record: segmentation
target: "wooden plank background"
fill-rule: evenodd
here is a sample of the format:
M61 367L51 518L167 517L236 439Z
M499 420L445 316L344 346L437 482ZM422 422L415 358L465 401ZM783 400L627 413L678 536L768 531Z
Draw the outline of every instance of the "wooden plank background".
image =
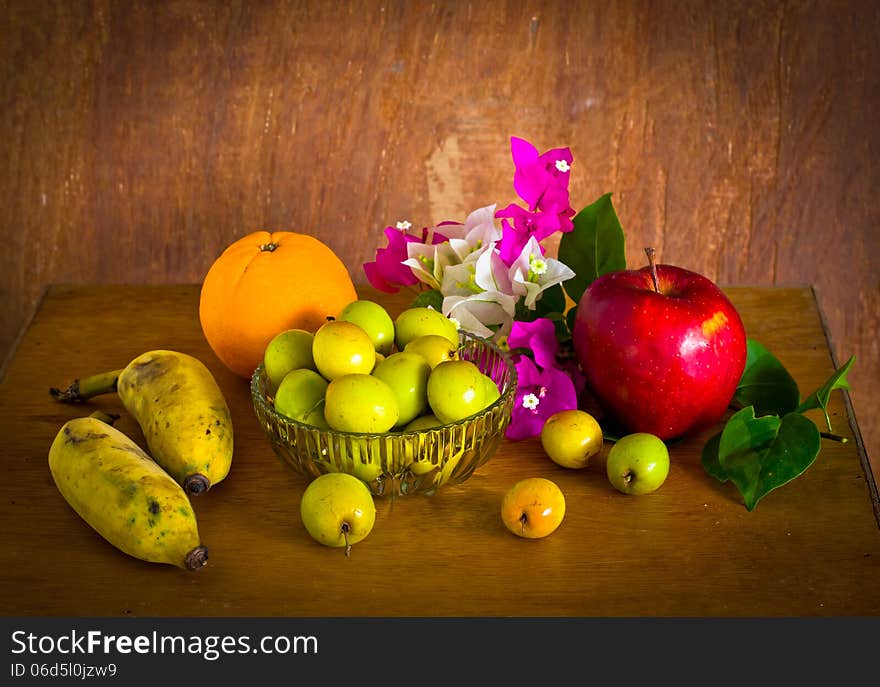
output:
M644 245L656 246L662 261L688 267L727 285L812 284L825 314L837 361L859 357L850 377L854 407L876 475L880 473L880 418L871 388L880 378L880 247L877 190L880 186L880 6L872 0L845 2L694 1L656 2L390 1L208 2L1 0L0 220L6 250L0 251L0 356L7 357L47 283L199 283L213 260L231 241L255 229L290 229L314 234L340 254L356 280L380 244L383 227L403 218L421 226L462 217L479 206L514 202L509 136L527 137L541 149L568 145L575 156L570 193L576 210L610 191L626 233L628 263L640 266Z

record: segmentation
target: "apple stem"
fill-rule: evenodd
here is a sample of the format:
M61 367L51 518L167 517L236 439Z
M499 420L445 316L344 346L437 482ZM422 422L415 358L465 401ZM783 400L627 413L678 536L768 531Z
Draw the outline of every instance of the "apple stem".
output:
M655 258L656 250L652 247L647 247L645 250L649 263L654 288L657 293L661 293L656 267Z
M631 470L627 470L622 476L625 483L628 485L631 483L634 477L633 473Z
M828 432L820 432L820 436L823 438L835 441L842 443L846 443L849 441L846 437Z
M526 524L528 519L526 513L522 513L519 519L521 524L521 536L525 537L524 533L524 529L525 525Z
M351 544L349 540L349 536L350 528L349 524L346 522L342 524L341 529L345 542L345 553L346 557L350 556L351 548Z

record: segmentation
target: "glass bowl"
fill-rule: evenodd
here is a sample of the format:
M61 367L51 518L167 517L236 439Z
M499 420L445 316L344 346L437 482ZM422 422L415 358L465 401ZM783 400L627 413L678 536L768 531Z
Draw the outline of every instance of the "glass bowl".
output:
M281 460L302 475L312 478L328 472L346 472L361 478L375 496L415 494L433 495L441 486L463 483L494 454L501 442L509 422L517 384L516 370L509 356L493 343L465 332L460 332L459 358L473 362L499 386L500 396L493 404L478 413L457 422L425 430L376 434L349 433L321 429L298 422L277 412L274 407L269 381L262 364L255 370L251 380L251 393L256 414L275 452Z

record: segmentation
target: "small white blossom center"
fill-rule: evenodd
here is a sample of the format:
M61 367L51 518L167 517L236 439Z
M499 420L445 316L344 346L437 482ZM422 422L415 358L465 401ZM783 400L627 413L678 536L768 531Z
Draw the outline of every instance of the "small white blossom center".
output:
M562 172L566 172L570 171L570 166L568 162L564 159L560 159L555 161L555 166L558 171Z
M529 259L529 269L532 274L537 275L542 275L546 273L548 268L546 260L540 257L532 255Z
M410 222L405 220L401 221L396 222L396 228L400 230L407 230L412 226Z
M524 396L522 400L522 406L527 409L532 410L536 409L540 402L539 398L533 393L529 393Z

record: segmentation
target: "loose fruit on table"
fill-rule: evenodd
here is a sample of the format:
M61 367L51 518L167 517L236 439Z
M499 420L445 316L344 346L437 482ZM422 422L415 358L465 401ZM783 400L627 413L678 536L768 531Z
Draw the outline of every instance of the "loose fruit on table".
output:
M633 433L620 438L612 446L607 457L606 466L607 476L616 489L624 494L641 495L656 491L665 481L669 473L670 463L668 447L659 437L648 433Z
M376 516L375 502L372 495L362 480L346 473L327 473L312 480L303 493L300 504L300 514L303 524L310 536L323 545L334 547L345 547L345 552L348 557L353 545L362 541L368 536L374 527Z
M602 428L593 415L580 409L570 409L556 412L547 419L541 429L540 438L542 447L552 461L563 467L577 469L586 467L592 458L602 450L604 438Z
M566 504L563 492L555 482L543 477L528 477L517 482L504 493L501 505L501 518L508 530L519 537L530 539L540 539L553 533L561 524L565 516Z

